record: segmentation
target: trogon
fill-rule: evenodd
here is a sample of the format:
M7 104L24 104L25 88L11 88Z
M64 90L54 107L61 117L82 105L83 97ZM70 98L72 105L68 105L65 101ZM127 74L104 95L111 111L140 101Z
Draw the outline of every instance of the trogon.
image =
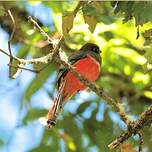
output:
M71 71L70 71L66 68L60 68L57 79L57 87L58 93L53 102L53 104L50 109L47 116L47 124L49 128L52 128L56 123L57 116L61 109L63 103L68 100L79 91L82 90L84 90L86 87L83 83L78 80L72 73ZM95 81L99 78L100 74L101 60L100 52L101 54L101 52L99 48L96 44L91 43L87 43L81 47L79 51L72 55L68 60L71 65L83 76L89 80L94 82Z

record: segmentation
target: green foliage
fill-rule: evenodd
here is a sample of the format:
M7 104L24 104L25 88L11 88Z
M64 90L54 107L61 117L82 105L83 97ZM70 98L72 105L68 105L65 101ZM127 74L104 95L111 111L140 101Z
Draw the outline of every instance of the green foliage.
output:
M0 6L0 16L4 16L5 12L4 8L2 7L4 6Z
M136 1L116 1L108 2L94 1L90 2L86 1L82 4L78 11L74 11L79 1L42 1L41 3L52 10L53 19L55 27L55 32L62 31L65 39L64 43L62 47L68 55L76 51L84 44L88 42L96 43L102 51L102 58L101 77L96 83L103 88L104 92L114 99L119 99L125 106L126 111L133 117L137 117L148 105L152 103L152 91L151 87L152 81L152 29L152 2L150 1L144 2ZM116 115L111 116L109 112L115 111L108 106L105 106L102 112L100 108L100 100L96 96L92 99L91 97L82 103L77 102L77 97L73 98L74 101L68 101L77 103L77 107L73 112L67 108L70 111L63 110L62 115L59 119L56 128L51 130L45 129L39 146L31 150L31 152L46 152L50 151L55 152L61 151L61 141L64 145L64 151L86 152L90 151L109 152L107 145L125 129L120 121L119 122L115 121ZM25 22L25 17L19 19L18 21L18 27L22 27L15 33L14 43L20 41L21 45L21 47L17 53L17 56L25 58L28 55L33 58L44 55L43 47L38 45L42 37L30 27L28 22ZM50 64L48 67L35 76L23 93L28 101L32 103L32 96L38 92L38 90L44 86L49 77L53 76L57 70L55 64ZM47 113L47 109L39 109L31 108L22 120L25 125L29 122L35 121L41 117L45 117ZM143 130L144 137L145 149L150 152L151 148L151 128L147 128ZM138 145L138 141L131 139L127 141L135 149ZM15 19L18 19L17 11L19 7L19 1L17 4L13 3L13 7L16 6L16 14ZM140 36L136 40L137 32L136 26L140 26L139 31ZM55 93L51 90L47 90L47 93L51 96ZM40 68L45 65L41 65L34 66L33 69ZM50 86L55 88L55 83L50 84ZM96 119L100 115L103 119L101 120ZM51 35L55 34L50 31ZM4 21L8 21L6 17ZM23 37L23 41L19 40ZM90 96L93 92L89 92Z
M25 92L25 96L28 101L30 101L32 95L40 89L44 84L51 74L51 72L52 74L55 68L54 65L50 64L52 65L50 65L43 70L38 74L36 76L32 81L27 88Z
M133 2L135 1L127 1L123 2L117 1L116 2L112 2L112 5L115 9L114 13L124 12L122 13L126 14L124 16L124 20L122 21L126 22L134 17L136 22L136 26L138 25L142 25L152 20L152 2L150 1L141 2L139 1Z
M4 141L0 139L0 146L1 148L4 144Z
M72 28L73 27L73 23L75 15L74 13L70 13L62 17L62 26L63 34L65 38L67 37L69 32Z
M24 116L23 122L24 124L28 124L27 123L35 120L41 117L42 117L47 114L47 110L43 109L30 109L25 117Z

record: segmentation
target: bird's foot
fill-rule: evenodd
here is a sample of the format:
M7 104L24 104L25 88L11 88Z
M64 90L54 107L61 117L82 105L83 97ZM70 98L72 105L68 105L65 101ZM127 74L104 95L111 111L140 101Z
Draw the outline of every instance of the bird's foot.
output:
M48 128L53 128L56 124L56 120L55 119L51 120L53 119L49 119L48 121L47 119L47 124Z

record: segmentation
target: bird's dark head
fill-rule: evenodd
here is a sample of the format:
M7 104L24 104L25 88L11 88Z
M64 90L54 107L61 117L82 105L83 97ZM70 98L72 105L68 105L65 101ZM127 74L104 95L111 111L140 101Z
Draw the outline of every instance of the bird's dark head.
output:
M91 43L86 43L86 44L82 46L80 50L85 51L91 51L99 54L100 52L101 54L101 51L99 47L95 44Z

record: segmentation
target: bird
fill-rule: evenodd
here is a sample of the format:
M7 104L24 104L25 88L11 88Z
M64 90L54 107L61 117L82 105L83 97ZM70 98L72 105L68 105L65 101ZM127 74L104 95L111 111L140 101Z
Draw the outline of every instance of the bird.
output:
M55 126L56 124L58 114L61 112L62 106L62 105L78 92L87 88L85 85L76 78L70 70L64 67L61 67L59 70L57 78L57 90L58 92L56 97L54 98L53 103L47 115L47 124L48 128L51 128ZM86 43L81 47L79 51L69 57L68 62L70 64L75 68L75 70L90 81L95 82L100 76L101 58L100 54L101 52L100 47L99 49L98 45L91 43Z

